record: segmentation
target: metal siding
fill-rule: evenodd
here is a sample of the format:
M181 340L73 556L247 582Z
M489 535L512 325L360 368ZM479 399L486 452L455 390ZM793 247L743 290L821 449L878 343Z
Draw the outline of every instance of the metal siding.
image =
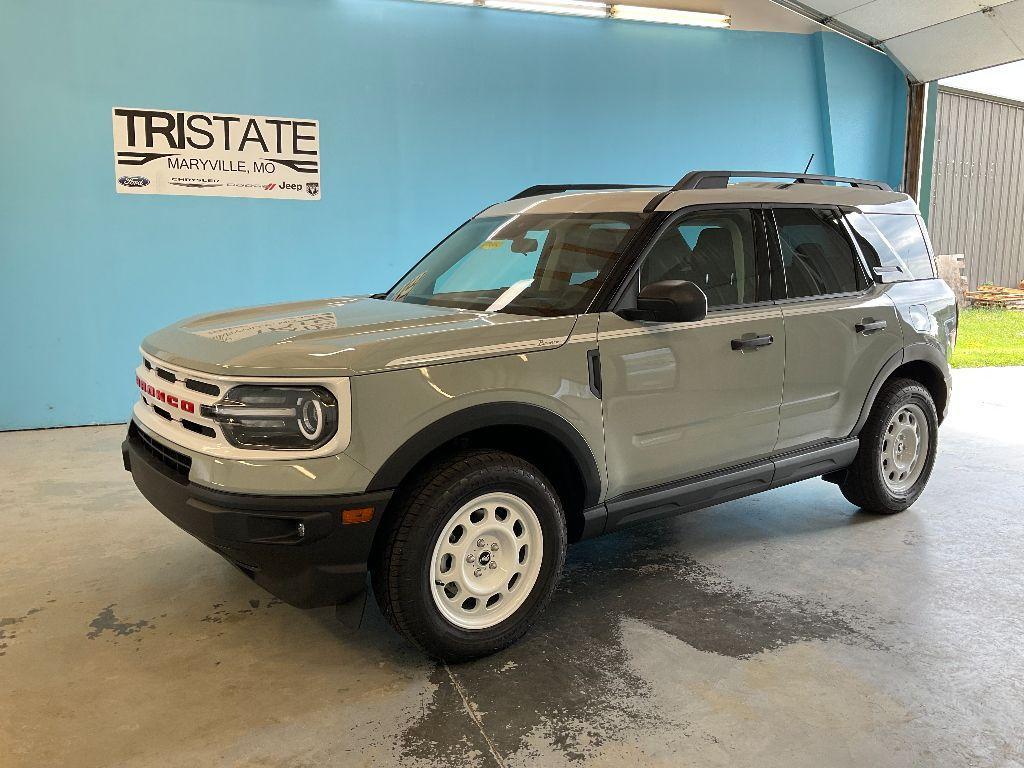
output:
M931 183L931 213L929 226L936 254L965 254L965 275L972 290L984 282L1015 287L1024 277L1024 194L1018 181L1024 168L1024 104L940 88L937 105L933 173Z

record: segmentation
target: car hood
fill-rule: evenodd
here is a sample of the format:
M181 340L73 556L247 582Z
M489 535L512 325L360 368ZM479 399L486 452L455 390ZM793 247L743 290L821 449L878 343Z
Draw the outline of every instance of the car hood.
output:
M218 375L346 376L507 354L519 354L557 347L566 342L577 316L542 318L410 304L362 297L346 297L248 308L192 317L151 334L142 344L143 351L173 365Z

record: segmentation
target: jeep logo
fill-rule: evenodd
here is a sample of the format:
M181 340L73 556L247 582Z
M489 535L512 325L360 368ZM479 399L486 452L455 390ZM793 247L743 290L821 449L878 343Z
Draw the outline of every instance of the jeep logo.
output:
M280 189L284 190L301 191L303 188L301 184L284 182L280 182L278 185Z

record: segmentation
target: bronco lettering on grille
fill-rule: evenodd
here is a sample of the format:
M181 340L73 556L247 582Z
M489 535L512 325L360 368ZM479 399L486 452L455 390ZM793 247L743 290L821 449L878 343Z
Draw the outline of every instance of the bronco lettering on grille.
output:
M138 375L136 375L136 381L137 385L143 393L160 402L165 403L169 406L177 408L187 413L194 414L196 409L196 405L192 402L164 392L147 383Z

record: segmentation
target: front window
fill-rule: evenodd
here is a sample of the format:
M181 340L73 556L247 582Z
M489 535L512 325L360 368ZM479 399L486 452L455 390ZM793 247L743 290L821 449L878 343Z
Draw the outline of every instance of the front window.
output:
M640 272L640 290L652 283L668 280L687 280L696 284L706 295L709 308L749 304L767 299L768 295L758 296L758 282L755 261L754 235L751 213L747 208L702 211L687 215L665 231L649 251Z
M461 227L430 253L386 295L387 300L495 312L547 316L574 314L586 311L600 287L604 284L620 254L640 225L644 215L633 213L607 213L597 214L519 214L508 216L475 218Z

